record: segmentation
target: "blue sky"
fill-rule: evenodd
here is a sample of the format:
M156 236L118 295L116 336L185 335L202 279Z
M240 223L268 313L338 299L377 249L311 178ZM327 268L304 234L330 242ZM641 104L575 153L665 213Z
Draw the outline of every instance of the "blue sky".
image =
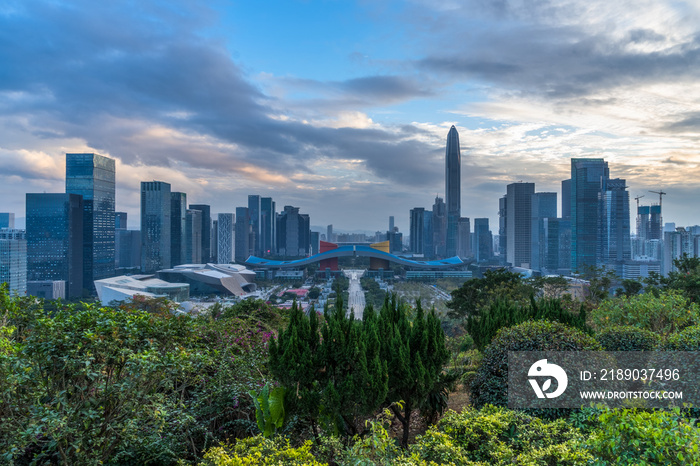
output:
M405 233L411 207L430 207L436 195L444 196L444 143L451 124L459 128L462 151L462 216L489 218L496 229L498 202L509 182L535 181L537 191L560 191L560 181L568 177L571 157L605 157L613 177L626 178L631 196L645 195L642 203L658 200L648 190L664 189L664 220L683 225L698 224L700 105L700 6L695 2L652 0L563 0L524 2L519 0L411 1L166 1L8 0L0 8L0 210L24 215L24 192L62 192L65 152L96 152L117 159L117 209L129 212L132 227L138 222L140 181L157 179L171 183L173 190L188 192L189 203L211 203L213 212L232 212L252 194L274 197L278 207L294 204L310 215L314 225L334 224L340 230L386 230L390 214Z

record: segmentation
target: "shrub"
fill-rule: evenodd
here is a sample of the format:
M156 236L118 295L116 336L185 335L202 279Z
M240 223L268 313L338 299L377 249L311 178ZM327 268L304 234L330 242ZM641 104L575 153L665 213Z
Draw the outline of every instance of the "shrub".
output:
M700 350L700 325L696 325L694 326L688 327L679 333L671 335L667 338L666 342L662 344L662 349L666 350L687 351L696 351Z
M694 426L680 414L680 410L676 408L672 411L643 411L631 409L606 410L598 416L599 426L591 435L586 445L588 450L602 462L623 465L677 465L700 464L700 429Z
M205 454L204 459L199 465L204 466L265 466L269 465L292 466L323 466L327 463L319 463L311 452L311 442L308 441L298 448L291 447L288 440L278 438L271 440L259 435L240 440L232 446L224 446L212 448Z
M601 349L600 344L591 337L580 331L560 323L545 321L533 321L500 330L489 346L485 349L483 360L471 385L471 401L477 408L489 404L507 406L508 374L508 351L573 351L596 350ZM550 415L557 415L556 411L552 409Z
M649 351L655 349L659 344L661 339L659 335L646 329L627 325L625 326L618 325L603 329L596 337L597 340L606 351Z
M417 453L422 459L439 463L450 462L457 464L472 464L477 461L486 464L584 464L593 458L589 453L577 451L577 444L584 439L580 431L563 420L549 422L523 413L489 405L479 410L469 408L459 413L451 411L432 429L418 439L412 451Z
M649 330L656 333L667 334L679 331L689 326L700 324L700 309L697 304L693 303L683 295L681 291L675 290L667 290L657 297L650 293L633 296L629 298L624 296L602 302L598 308L592 311L591 316L594 324L599 330L611 325L629 325Z

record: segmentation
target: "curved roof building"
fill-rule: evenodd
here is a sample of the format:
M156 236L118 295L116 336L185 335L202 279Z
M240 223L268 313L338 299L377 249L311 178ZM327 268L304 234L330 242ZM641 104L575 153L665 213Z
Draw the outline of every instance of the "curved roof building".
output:
M436 270L453 268L464 265L463 261L456 256L447 259L428 261L422 261L412 260L397 256L388 252L388 245L384 245L384 243L376 243L369 246L363 245L346 245L333 248L309 257L301 259L284 261L272 260L251 256L246 261L247 265L263 268L274 269L297 268L321 261L327 261L326 264L334 264L337 271L337 261L329 260L341 257L348 257L357 256L370 258L370 269L376 270L380 268L388 269L389 262L412 268Z

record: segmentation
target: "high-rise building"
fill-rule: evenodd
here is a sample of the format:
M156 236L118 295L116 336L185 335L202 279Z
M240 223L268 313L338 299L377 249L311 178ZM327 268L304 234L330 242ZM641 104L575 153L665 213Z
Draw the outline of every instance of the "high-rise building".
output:
M248 209L250 218L251 232L251 236L249 240L249 253L256 256L263 257L261 235L261 196L257 195L248 195Z
M187 235L187 197L186 193L180 192L171 192L171 267L187 263L187 244L188 240Z
M209 262L203 260L203 250L202 246L203 242L202 238L203 234L203 223L202 219L203 215L202 211L195 209L187 209L186 214L186 236L187 240L186 249L186 262L189 264L200 264L204 262Z
M394 216L390 216L389 219L389 230L387 231L394 231L395 224L395 220Z
M154 273L159 270L171 268L171 184L160 181L152 181L150 182L141 182L141 237L142 251L141 268L143 273Z
M514 267L530 268L532 259L531 254L532 249L531 246L532 224L531 226L532 196L536 187L534 183L519 183L507 184L506 205L507 222L506 227L506 248L507 262Z
M15 228L15 214L13 213L0 213L0 228L4 228L13 229Z
M433 205L432 212L433 240L433 250L431 256L437 256L443 258L447 257L446 241L447 237L447 218L446 205L442 198L436 197Z
M66 193L82 195L83 201L84 215L83 224L84 231L83 238L83 286L94 292L94 281L115 276L115 163L114 159L91 153L80 153L78 154L66 154Z
M141 269L141 231L137 230L119 229L115 230L115 269Z
M211 230L212 226L211 209L210 205L200 204L189 204L189 209L201 211L201 239L200 237L201 245L200 247L201 251L201 262L205 263L211 261Z
M271 197L263 197L261 200L261 214L260 219L261 225L260 229L261 243L261 251L263 257L273 255L277 252L275 251L276 239L276 220L275 203Z
M568 220L571 218L571 190L572 180L568 179L561 182L562 192L562 201L561 208L562 214L561 218Z
M299 214L299 208L291 206L284 206L284 210L277 216L277 250L279 255L290 257L295 257L306 256L310 250L310 220L308 214Z
M466 258L472 256L471 245L471 228L470 219L467 217L460 217L458 221L458 242L457 255L461 258Z
M211 255L210 262L214 263L218 263L218 219L212 219L211 240L210 239L211 249Z
M458 225L461 214L461 158L459 142L459 136L457 130L453 124L448 133L446 147L446 169L445 176L446 194L445 198L446 208L446 248L445 255L449 257L457 255L458 243Z
M565 275L570 274L571 268L571 220L559 218L544 218L543 220L545 227L543 228L545 236L542 242L545 249L541 256L543 263L543 267L547 273Z
M66 296L70 298L83 297L83 227L84 209L82 196L76 194L50 193L26 193L27 280L28 281L65 280Z
M311 233L310 231L310 237L311 249L310 254L313 255L319 254L320 250L320 232L316 232L312 231Z
M249 215L248 214L248 207L237 207L235 215L235 247L234 256L237 263L244 263L249 256L249 240L251 231Z
M4 228L0 228L0 284L7 283L10 295L17 296L22 296L26 295L27 289L27 244L25 231L16 229Z
M623 262L631 260L630 223L629 195L625 179L613 179L605 178L602 183L600 196L601 204L600 211L601 219L600 234L597 265L604 265L616 270L618 275L622 275Z
M609 171L607 162L600 158L571 158L571 271L582 273L587 266L597 267L597 249L599 245L599 232L601 220L600 204L600 195L604 180L609 179Z
M115 212L115 229L127 229L127 220L128 216L127 212Z
M493 255L493 244L492 235L489 229L489 218L475 218L474 221L475 248L474 257L477 262L490 260Z
M235 214L231 213L219 213L217 217L218 242L217 249L217 260L219 264L227 264L234 261L235 253Z
M557 218L557 194L553 192L532 193L531 202L531 255L530 268L534 270L541 270L545 268L547 244L546 243L548 223L544 220Z
M333 225L331 224L329 225L327 225L327 239L325 239L329 242L335 242L336 240L333 233Z
M410 210L410 232L409 230L410 251L414 254L424 254L424 223L425 209L421 207L417 207Z
M503 265L505 265L507 261L507 217L508 219L507 210L507 196L499 197L499 217L498 244L499 262Z

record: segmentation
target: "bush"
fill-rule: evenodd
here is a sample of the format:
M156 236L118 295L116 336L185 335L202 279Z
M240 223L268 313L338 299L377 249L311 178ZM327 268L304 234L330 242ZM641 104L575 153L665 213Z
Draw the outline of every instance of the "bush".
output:
M694 426L680 414L680 410L676 408L672 411L642 411L631 409L607 410L598 416L599 426L591 435L586 445L588 450L602 462L623 465L677 465L700 464L700 429Z
M603 301L598 308L592 311L591 316L596 328L600 330L611 325L627 325L649 330L656 333L667 334L679 331L689 326L700 324L700 309L697 304L693 303L677 290L667 290L657 297L650 293L633 296L629 298L624 296Z
M483 360L471 385L471 399L474 406L481 407L490 404L501 406L507 406L508 380L508 351L573 351L596 350L601 349L600 344L591 337L580 331L560 323L545 321L533 321L500 330L489 346L485 349ZM556 415L558 411L552 410L548 415Z
M472 464L477 461L486 464L585 464L593 457L578 448L578 443L584 439L580 431L563 420L549 422L519 412L493 406L487 406L480 410L469 408L459 413L451 411L432 429L418 439L412 451L417 452L422 459L439 463L450 462L457 464Z
M662 344L662 349L666 350L687 351L696 351L700 350L700 325L695 325L697 326L688 327L679 333L671 335L667 338L666 342Z
M617 325L603 330L595 336L597 340L606 351L647 351L654 350L659 344L661 339L659 335L646 329L632 326L623 326Z
M233 446L225 446L212 448L205 454L204 459L199 465L204 466L254 466L258 465L265 466L269 465L292 466L323 466L327 463L319 463L311 452L311 442L307 441L300 447L296 448L289 446L289 441L281 438L270 440L259 435L240 440Z

